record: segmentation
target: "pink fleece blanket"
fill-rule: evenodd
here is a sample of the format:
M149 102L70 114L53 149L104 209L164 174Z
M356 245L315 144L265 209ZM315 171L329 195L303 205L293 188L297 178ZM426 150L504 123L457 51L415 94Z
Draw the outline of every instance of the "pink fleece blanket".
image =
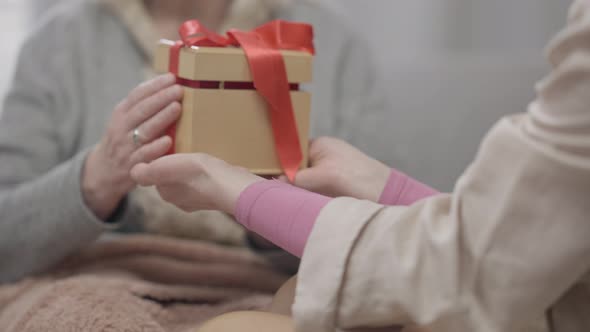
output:
M193 331L206 320L223 313L238 310L264 310L269 303L273 294L288 277L272 270L266 262L247 250L223 247L212 244L154 236L139 235L123 237L106 241L99 241L66 261L50 273L25 280L18 283L0 286L0 331L10 332L57 331L114 331L170 332Z

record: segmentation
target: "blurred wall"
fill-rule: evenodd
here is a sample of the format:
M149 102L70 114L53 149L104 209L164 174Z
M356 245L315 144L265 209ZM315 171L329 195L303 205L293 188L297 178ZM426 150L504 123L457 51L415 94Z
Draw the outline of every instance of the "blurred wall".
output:
M332 6L339 6L359 21L359 29L369 37L374 43L383 45L378 52L379 59L387 65L394 59L401 57L416 56L423 58L436 57L441 53L472 52L537 52L542 50L548 39L563 26L570 0L414 0L405 2L388 0L331 0Z
M29 4L29 13L31 17L36 18L37 18L43 15L50 7L63 0L28 0ZM123 1L127 1L125 0L120 0Z
M27 9L28 1L22 0L0 0L0 43L3 47L0 47L0 102L3 98L7 88L12 77L14 66L19 48L25 33L25 24L27 17ZM0 116L2 111L2 107L0 107Z
M548 40L564 26L570 0L422 0L403 1L383 0L335 0L331 3L354 16L359 30L371 40L376 58L384 74L384 85L392 103L391 111L373 116L373 130L365 135L361 148L372 151L374 156L441 190L450 191L457 178L473 159L480 141L491 126L503 115L524 111L534 96L534 84L548 72L542 51Z

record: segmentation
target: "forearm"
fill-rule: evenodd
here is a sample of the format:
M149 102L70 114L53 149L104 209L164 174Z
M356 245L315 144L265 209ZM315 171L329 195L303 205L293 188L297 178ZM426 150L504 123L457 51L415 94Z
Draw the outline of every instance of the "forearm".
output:
M402 205L407 206L426 198L433 196L439 193L438 191L418 181L395 169L392 169L390 176L381 194L378 203L386 205Z
M113 215L124 198L127 194L124 189L118 189L122 186L117 181L109 178L109 174L105 174L104 170L100 170L105 167L97 157L96 159L95 146L88 154L84 163L80 177L81 179L80 186L81 190L81 194L85 204L99 220L108 220Z
M278 181L261 181L249 186L241 195L236 208L236 217L238 221L250 230L264 237L295 256L301 257L304 248L315 221L322 208L329 202L330 198L302 190Z
M68 255L93 241L105 230L114 228L126 220L137 216L138 209L131 205L125 207L119 219L108 224L97 218L84 202L81 191L81 175L85 154L81 153L69 161L64 163L37 179L15 186L4 186L0 192L0 253L3 262L0 266L0 282L12 281L32 273L43 271Z
M236 216L237 220L247 228L292 254L300 258L310 233L317 218L323 207L329 202L330 198L303 190L277 181L262 181L252 185L243 192L238 200ZM408 205L425 198L438 194L438 192L398 171L393 169L378 203L390 205Z

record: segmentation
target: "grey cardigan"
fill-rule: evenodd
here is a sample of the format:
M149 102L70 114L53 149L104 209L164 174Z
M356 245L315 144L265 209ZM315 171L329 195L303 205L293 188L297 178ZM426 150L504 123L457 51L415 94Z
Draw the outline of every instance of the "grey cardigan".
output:
M13 281L28 275L44 271L65 257L98 238L106 230L116 229L122 224L141 218L141 206L129 195L116 219L110 223L97 219L84 203L80 187L81 171L88 149L100 139L114 105L146 77L144 70L149 57L119 19L100 2L88 0L75 2L55 9L32 33L22 48L12 86L6 98L0 124L0 282ZM330 135L339 136L354 142L362 127L363 112L375 113L386 109L379 91L374 69L369 60L369 48L345 25L343 20L324 8L298 3L277 14L279 18L310 22L315 26L317 53L314 82L309 88L313 94L313 117L312 132L316 135Z

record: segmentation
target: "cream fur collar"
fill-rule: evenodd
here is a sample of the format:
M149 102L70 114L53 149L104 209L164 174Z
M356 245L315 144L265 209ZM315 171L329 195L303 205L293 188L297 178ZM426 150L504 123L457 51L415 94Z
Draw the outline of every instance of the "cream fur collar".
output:
M118 16L127 27L137 42L148 57L152 58L155 42L158 38L154 30L149 14L146 10L142 0L99 0L103 3L116 15ZM221 30L225 31L231 28L244 29L251 29L267 21L273 17L273 13L281 8L290 4L293 0L234 0Z

